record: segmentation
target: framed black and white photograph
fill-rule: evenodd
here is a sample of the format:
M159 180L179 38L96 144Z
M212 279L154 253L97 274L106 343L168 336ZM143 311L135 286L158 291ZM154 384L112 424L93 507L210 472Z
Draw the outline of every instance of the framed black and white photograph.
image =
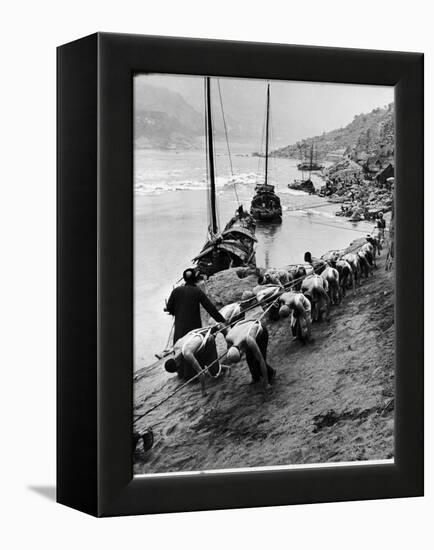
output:
M100 33L58 48L58 501L98 516L412 496L423 494L423 58L421 54L152 37Z
M394 410L395 270L393 265L395 108L393 87L145 74L134 76L134 361L134 422L136 437L143 442L135 448L134 470L138 474L360 462L394 462Z

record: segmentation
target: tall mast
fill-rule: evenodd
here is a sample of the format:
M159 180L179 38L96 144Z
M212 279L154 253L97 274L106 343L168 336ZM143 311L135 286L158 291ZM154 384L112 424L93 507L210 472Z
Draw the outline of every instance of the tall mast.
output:
M265 160L265 184L267 184L268 180L268 150L269 142L268 144L269 138L269 114L270 92L270 86L268 83L267 90L267 101L266 122L266 139Z
M215 182L214 159L213 134L212 123L211 100L211 92L210 77L206 77L206 108L207 118L208 160L210 184L210 192L211 226L213 234L217 234L218 230L216 207L216 195Z

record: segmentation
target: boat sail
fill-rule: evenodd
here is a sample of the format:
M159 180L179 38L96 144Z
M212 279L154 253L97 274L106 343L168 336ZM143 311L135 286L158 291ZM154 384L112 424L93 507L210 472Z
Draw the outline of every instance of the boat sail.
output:
M211 96L211 82L210 77L205 77L205 107L207 154L207 167L209 186L209 222L207 239L200 253L193 259L200 273L209 277L217 272L233 267L256 265L255 252L255 244L257 240L255 236L255 222L248 212L243 209L242 204L238 207L233 218L228 222L223 231L220 231L217 209L215 175L213 127Z
M274 186L268 183L268 171L269 149L269 135L270 101L270 84L267 84L267 91L266 126L265 151L265 178L263 184L257 184L255 188L255 195L252 200L250 213L256 220L277 222L281 221L282 211L280 199L276 194L274 190Z

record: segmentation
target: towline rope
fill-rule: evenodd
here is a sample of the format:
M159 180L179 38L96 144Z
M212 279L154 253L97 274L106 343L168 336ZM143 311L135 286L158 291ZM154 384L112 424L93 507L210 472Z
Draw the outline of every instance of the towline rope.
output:
M182 389L195 380L206 373L208 370L224 357L227 355L228 351L227 351L215 359L212 363L204 368L198 373L181 385L176 388L172 393L167 396L162 400L152 407L143 413L139 415L135 415L136 419L132 421L135 423L167 401Z
M324 223L325 222L320 222L312 219L311 223L326 226L331 227L335 229L339 229L342 230L342 229L355 232L362 233L366 235L367 234L366 230L357 229L352 227L342 226ZM384 231L389 231L389 229L384 227Z
M295 279L281 286L282 288L278 293L266 298L260 302L256 302L242 311L239 315L234 317L232 321L224 324L222 328L216 330L214 334L220 333L228 328L234 326L238 321L243 320L241 316L250 311L259 307L262 307L270 305L270 307L264 311L258 319L262 319L272 306L280 297L281 295L290 290L292 285L304 280L308 275L306 274ZM146 369L154 368L165 357L161 357L156 361L137 371L134 377L137 380L141 379L140 373ZM255 296L251 297L239 303L244 303L254 299ZM302 266L308 264L290 264L293 266ZM357 250L364 245L360 245Z
M222 328L216 330L214 334L220 333L230 327L234 325L239 321L243 319L241 316L250 311L259 307L264 307L270 304L270 307L264 311L258 319L262 319L267 312L282 294L288 291L292 285L301 281L309 275L304 275L293 280L281 286L281 290L277 293L257 303L257 301L245 309L230 322L224 324ZM135 377L137 380L143 377L139 375L143 370L152 368L159 364L161 360L172 352L168 352L168 353L153 363L150 364L136 372ZM245 303L257 297L253 296L252 297L239 303ZM293 264L297 266L302 264ZM266 288L265 284L263 288Z
M202 370L173 391L172 393L167 396L162 400L146 411L140 415L136 415L136 418L133 423L137 422L160 406L171 398L175 395L182 389L195 380L209 371L209 369L227 355L228 351L226 351L218 357L207 366L202 369ZM256 322L261 320L272 307L277 303L276 297L269 306L261 315L258 319L252 319L252 322ZM224 326L226 329L230 324ZM224 329L219 329L216 333L220 331Z
M307 204L299 206L294 206L293 208L289 208L285 211L287 212L298 211L303 211L310 208L317 208L325 206L331 206L334 204L329 202L324 202L319 204L309 205Z
M133 425L170 399L185 387L195 380L209 371L209 369L227 355L228 351L227 349L226 351L205 367L198 373L177 388L162 400L143 413L138 415L133 415L137 417L133 421ZM257 303L244 310L240 315L245 313L250 310L254 309L267 303L268 306L257 319L252 319L252 322L261 321L271 308L277 304L280 297L283 294L289 289L285 288L308 277L310 275L305 275L283 285L282 286L282 290L270 297L265 299L261 303ZM226 324L223 327L215 331L215 334L219 333L234 325L240 321L239 315L236 319Z

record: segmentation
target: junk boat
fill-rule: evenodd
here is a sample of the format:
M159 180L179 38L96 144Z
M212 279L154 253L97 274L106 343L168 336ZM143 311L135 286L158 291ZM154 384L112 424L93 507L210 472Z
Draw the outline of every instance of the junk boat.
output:
M207 168L209 188L209 219L207 239L201 251L193 260L196 264L199 272L208 277L220 271L233 267L239 267L256 266L255 247L257 240L255 236L255 222L251 215L240 206L221 232L217 213L213 130L212 126L211 83L210 77L205 77L205 108L207 151Z
M288 184L288 188L296 190L298 190L306 192L310 194L314 194L315 193L315 189L314 185L310 177L308 179L294 180L294 182Z
M311 179L311 174L312 170L320 169L323 167L317 168L314 167L318 165L313 161L313 156L314 146L312 142L310 153L310 158L309 162L303 161L296 166L302 173L302 179L294 179L293 183L288 183L288 188L303 191L311 194L315 194L315 188L313 183ZM307 180L304 176L305 171L309 172ZM303 152L301 149L301 155Z
M282 218L282 211L280 199L276 194L274 190L274 185L269 185L268 180L269 132L270 90L270 85L268 83L267 90L266 126L265 153L265 178L264 183L257 184L255 188L255 195L252 199L250 213L256 220L274 222L280 222Z
M304 160L298 164L297 163L297 168L301 171L309 171L309 172L322 170L324 168L323 165L319 164L316 158L313 158L316 156L314 152L314 142L312 142L310 150L310 155L308 160Z

